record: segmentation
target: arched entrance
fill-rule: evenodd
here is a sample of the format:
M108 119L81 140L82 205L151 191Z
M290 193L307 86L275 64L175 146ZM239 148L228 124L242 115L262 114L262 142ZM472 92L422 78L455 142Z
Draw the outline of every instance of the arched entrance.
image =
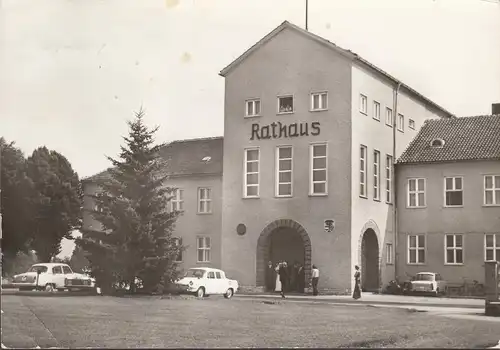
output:
M361 286L363 291L375 292L379 290L380 280L380 270L379 245L377 235L372 228L367 228L363 234L361 242L361 269L362 273L361 278Z
M308 235L304 228L298 223L293 220L287 219L277 220L266 226L260 235L257 243L256 276L256 285L259 287L265 287L268 262L271 261L275 264L279 261L284 260L290 264L299 263L304 267L305 278L305 282L310 281L311 265L311 243ZM305 283L305 286L309 285Z

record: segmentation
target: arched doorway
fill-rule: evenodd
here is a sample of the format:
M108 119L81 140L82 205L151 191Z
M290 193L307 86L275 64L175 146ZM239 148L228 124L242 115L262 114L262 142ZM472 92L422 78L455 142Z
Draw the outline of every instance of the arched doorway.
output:
M369 228L364 231L361 243L361 269L362 273L361 278L361 286L363 291L375 292L379 290L380 280L380 270L379 247L378 239L376 233L372 228Z
M256 286L266 288L266 278L268 262L271 261L275 264L279 261L284 260L290 264L299 263L304 267L305 278L305 287L310 279L311 267L311 243L308 235L304 228L294 220L286 219L277 220L266 226L260 235L257 243L256 276Z

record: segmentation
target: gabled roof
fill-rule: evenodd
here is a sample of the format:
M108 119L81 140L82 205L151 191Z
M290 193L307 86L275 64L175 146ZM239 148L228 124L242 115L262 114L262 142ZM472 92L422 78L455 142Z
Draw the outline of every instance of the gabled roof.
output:
M203 138L182 140L174 141L160 148L159 152L164 164L162 170L162 174L173 176L222 175L223 157L223 137L212 137L210 138ZM109 175L108 169L97 174L84 179L85 182L91 182L107 178Z
M440 111L450 118L453 114L418 92L400 81L385 71L379 68L352 51L344 49L324 38L303 29L285 20L283 23L265 36L226 67L220 71L219 75L224 77L228 74L248 57L266 43L270 41L282 31L287 28L295 31L331 49L354 62L356 62L363 67L376 74L385 78L396 86L400 83L400 89L405 89L407 93Z
M412 164L457 161L482 160L500 160L500 115L485 115L479 116L444 119L432 119L426 121L416 136L398 160L397 164ZM442 140L441 145L431 146L431 143L435 140Z

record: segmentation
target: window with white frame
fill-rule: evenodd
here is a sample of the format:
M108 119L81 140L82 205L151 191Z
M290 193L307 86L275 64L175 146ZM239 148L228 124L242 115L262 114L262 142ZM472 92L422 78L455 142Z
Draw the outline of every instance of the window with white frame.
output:
M293 151L291 146L279 146L277 148L276 155L277 159L276 164L276 196L281 197L292 196L292 181L293 177L292 170L292 165Z
M393 127L393 113L391 108L386 107L386 111L385 120L387 126Z
M500 263L500 233L496 234L486 234L484 243L485 249L485 260L488 261L499 261Z
M310 165L311 172L310 173L310 193L313 195L323 195L327 194L327 144L312 144L310 147L311 162Z
M210 251L211 253L211 238L209 237L198 237L197 240L197 262L210 262L211 256Z
M282 96L278 97L278 113L280 114L289 113L293 113L294 111L294 100L293 96L289 95L290 96Z
M380 103L376 101L373 101L373 119L380 121L380 114L381 110L380 109Z
M484 178L484 205L500 205L500 175L485 175Z
M404 132L404 115L398 113L398 123L397 127L399 131Z
M463 245L463 234L445 234L445 264L464 264Z
M462 206L463 204L463 177L445 177L444 182L445 180L445 207Z
M361 144L360 149L360 196L365 197L367 196L367 191L366 187L367 179L367 147Z
M246 101L246 111L245 115L248 117L250 117L259 116L261 112L261 103L260 99L252 99Z
M374 150L373 169L373 195L374 200L380 200L380 153L378 150Z
M408 124L409 122L409 128L415 130L415 121L413 119L409 119Z
M386 264L393 264L393 244L391 243L386 243Z
M425 264L426 255L425 242L425 235L420 234L418 235L408 235L408 264Z
M173 194L172 192L171 205L172 211L182 211L184 208L184 190L182 189L174 189Z
M183 253L182 249L180 249L176 257L175 262L182 262L183 260ZM182 238L177 237L175 238L174 239L174 243L176 247L182 247Z
M386 179L386 192L385 190L386 196L386 203L392 203L392 175L393 159L391 155L386 155L385 173Z
M317 93L312 93L311 96L311 110L314 111L326 110L328 107L328 96L327 92L319 92Z
M211 195L211 189L209 188L199 188L198 191L198 213L205 214L210 213L212 212L212 208L211 203L212 202Z
M260 157L260 152L258 148L251 149L246 149L244 157L245 158L244 183L244 198L259 197L259 171L260 163L259 165Z
M425 185L425 178L414 178L412 179L408 179L408 202L407 204L409 208L413 208L424 207L426 206Z
M367 114L367 96L360 94L359 104L360 102L359 108L360 112L364 114Z

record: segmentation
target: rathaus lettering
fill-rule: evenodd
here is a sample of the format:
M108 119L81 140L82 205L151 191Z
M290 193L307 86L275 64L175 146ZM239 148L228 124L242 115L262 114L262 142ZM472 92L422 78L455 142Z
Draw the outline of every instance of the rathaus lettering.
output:
M320 134L320 122L305 123L295 123L288 125L284 125L280 122L274 122L269 125L261 126L259 124L255 123L252 124L252 131L250 140L259 139L267 139L276 138L289 137L310 136L308 135L317 136Z

